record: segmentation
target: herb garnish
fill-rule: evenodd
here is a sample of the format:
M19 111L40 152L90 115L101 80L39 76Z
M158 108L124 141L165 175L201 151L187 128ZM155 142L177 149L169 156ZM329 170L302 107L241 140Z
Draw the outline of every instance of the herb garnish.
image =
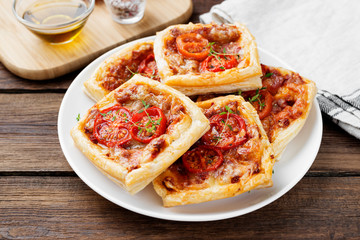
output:
M227 117L225 122L224 120L220 121L224 124L224 126L220 134L218 135L220 136L216 136L212 139L218 141L215 143L215 147L217 145L222 138L222 136L225 130L225 126L229 127L230 130L233 131L233 129L231 125L227 124L228 122L230 113L234 114L234 113L230 108L230 107L226 105L225 108L227 110L226 112L224 111L218 114L221 115L227 114Z
M265 108L265 102L261 102L261 99L262 95L260 94L260 90L262 90L266 89L266 87L262 87L262 88L259 89L259 87L256 91L256 94L252 97L248 99L250 103L257 102L259 103L260 109L261 111L264 106Z
M140 74L140 75L145 77L149 77L150 76L148 76L145 74L140 73L136 72L134 72L127 66L126 65L126 69L132 74L129 79L130 79L136 74ZM157 70L153 69L152 74L150 77L150 78L153 79L157 76L155 76L156 71Z
M267 78L271 77L274 73L269 72L267 73L263 76L263 78Z
M81 120L80 119L80 114L79 112L76 118L77 121Z
M143 100L141 100L144 107L144 108L138 111L138 113L141 113L145 111L146 114L149 120L146 122L145 127L139 126L140 123L138 122L135 123L130 120L132 124L132 126L137 126L139 131L139 134L141 134L143 130L148 131L146 132L151 133L155 130L156 126L159 126L161 122L162 118L160 118L155 121L153 121L151 117L146 110L151 106L148 104Z
M130 79L136 74L138 74L138 72L133 72L127 65L126 68L132 75L131 74Z
M223 53L220 53L214 50L213 45L216 43L214 42L209 42L208 45L208 47L210 47L208 56L212 56L215 57L221 66L219 68L223 70L225 70L225 66L222 64L220 56L223 56L225 60L227 60L229 59L225 56L230 55L237 56L237 60L238 59L240 58L239 54L235 54L227 53L225 47L223 49Z

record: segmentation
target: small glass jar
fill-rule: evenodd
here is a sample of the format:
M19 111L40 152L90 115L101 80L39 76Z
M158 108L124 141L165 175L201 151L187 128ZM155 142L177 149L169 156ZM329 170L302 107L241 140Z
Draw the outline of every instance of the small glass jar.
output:
M143 18L145 9L146 0L105 0L106 5L111 14L113 20L121 24L132 24L138 22Z

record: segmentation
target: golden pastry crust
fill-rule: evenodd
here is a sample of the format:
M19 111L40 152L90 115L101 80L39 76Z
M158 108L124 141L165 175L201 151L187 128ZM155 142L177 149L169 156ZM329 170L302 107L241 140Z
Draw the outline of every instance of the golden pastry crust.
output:
M71 131L71 135L76 145L92 162L99 170L112 180L132 194L141 190L157 176L168 167L208 130L209 126L209 122L198 107L187 97L181 93L169 87L158 82L136 74L132 79L128 81L107 95L100 101L93 106ZM147 144L141 144L135 145L128 149L120 147L107 147L91 140L92 128L94 128L94 115L99 114L99 110L102 110L119 103L123 106L137 113L139 108L138 105L143 101L148 104L159 107L165 114L168 120L166 133L152 140ZM129 155L132 162L127 162L126 156ZM173 114L179 118L172 118Z
M307 78L301 77L298 73L279 67L263 66L264 76L268 73L273 73L275 78L278 77L286 79L286 83L280 87L276 94L274 95L273 108L282 102L291 100L294 101L291 106L285 106L280 113L277 113L274 118L277 122L289 117L289 125L286 126L286 124L281 127L271 128L267 131L269 139L272 145L275 154L275 158L279 159L289 142L298 134L304 125L311 109L317 90L315 83ZM268 124L266 118L262 119L263 125Z
M184 25L175 25L157 33L154 44L154 51L160 77L164 83L188 95L192 95L210 93L226 93L241 89L245 91L255 89L261 87L261 70L256 43L254 38L245 26L239 23L226 25L204 24L190 24ZM214 38L217 39L226 28L232 29L229 34L235 29L240 33L240 37L231 44L240 47L241 50L236 50L241 60L236 67L217 72L198 72L193 69L199 69L199 62L184 58L180 53L168 51L169 42L174 41L174 34L193 32L197 32L204 36L203 32L209 32L215 36ZM176 67L179 68L181 72L172 70ZM217 40L210 39L211 43ZM218 28L222 30L215 30Z
M241 92L242 96L248 101L252 103L258 111L262 124L267 134L275 154L275 158L279 159L289 142L299 133L305 123L310 111L312 107L313 101L317 91L316 86L314 82L301 76L297 73L280 67L274 67L262 65L263 76L262 77L263 89L259 91ZM262 111L259 106L259 99L264 106L262 108L266 108L266 92L271 92L272 97L271 104L272 108L270 114L266 117L261 113ZM217 95L213 94L208 94L206 95L200 95L197 97L197 101L202 101L213 98L217 96L225 96L222 94ZM256 98L257 92L260 96L260 98Z
M272 170L274 162L273 153L265 132L258 117L256 110L240 96L227 96L212 99L207 101L197 103L207 117L216 115L225 110L227 105L233 112L237 112L244 120L246 124L247 139L245 143L236 147L222 151L224 155L224 162L215 170L204 173L191 173L184 166L182 160L180 159L153 181L154 189L162 198L165 207L197 203L232 197L251 190L261 188L272 186ZM197 143L202 144L200 139Z
M130 79L133 74L138 72L138 68L141 61L145 59L149 54L153 54L153 41L145 41L143 42L139 42L131 45L118 51L107 58L99 65L92 75L88 80L84 82L84 92L91 98L96 101L98 101L111 91ZM157 73L154 77L158 78Z

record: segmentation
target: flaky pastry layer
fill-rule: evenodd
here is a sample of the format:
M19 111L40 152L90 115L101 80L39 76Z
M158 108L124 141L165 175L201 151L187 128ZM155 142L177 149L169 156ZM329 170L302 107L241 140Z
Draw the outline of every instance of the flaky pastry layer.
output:
M240 33L240 37L236 42L241 48L243 52L241 60L237 67L218 72L203 72L199 74L192 73L190 72L186 74L175 74L168 60L164 50L168 39L171 38L171 33L172 29L180 29L181 31L188 32L201 28L204 26L211 27L211 24L204 25L202 24L193 24L191 23L186 25L177 25L171 26L164 30L157 33L154 43L154 52L160 76L163 82L164 83L188 95L204 94L209 93L225 93L232 92L239 89L246 90L252 90L261 87L261 70L257 48L257 46L254 38L249 31L243 24L237 23L228 26L236 26L236 27Z
M102 83L106 76L114 67L116 70L116 66L119 61L132 59L133 55L133 51L148 51L153 49L153 41L145 41L143 42L139 42L122 49L108 57L99 65L89 79L84 82L84 86L83 90L93 100L98 101L111 91L104 87ZM116 79L114 84L121 85L123 81L122 79ZM118 83L115 82L118 81Z
M272 133L272 138L273 140L271 144L274 151L275 157L278 160L286 147L297 135L303 127L308 117L313 104L314 99L317 92L317 89L315 83L307 78L301 77L305 83L304 85L305 91L300 97L305 100L306 106L300 117L295 120L291 122L289 126L285 128L280 128ZM278 67L269 67L269 69L275 69L280 72L283 76L287 75L296 74L294 72L284 68Z
M71 135L75 144L90 161L106 176L132 194L134 194L141 190L157 176L160 174L185 152L189 149L191 145L199 139L209 128L209 122L198 107L187 97L178 91L158 82L137 74L130 80L125 83L115 90L111 92L93 106L71 131ZM149 157L144 155L147 149L145 146L143 155L139 156L140 166L136 169L128 169L119 161L114 160L114 156L109 156L109 150L105 147L91 141L84 130L87 118L92 110L96 108L100 110L108 108L116 103L115 95L117 91L127 89L133 86L142 86L155 90L163 95L174 97L181 102L184 107L185 114L182 120L176 123L169 134L164 134L159 137L165 140L166 146L155 158L150 161L143 161Z
M208 109L215 104L223 107L234 101L239 102L238 109L240 115L245 121L248 128L255 132L250 144L256 144L258 152L253 154L259 154L261 159L258 173L253 173L251 169L244 173L240 176L236 176L235 169L244 167L241 164L232 166L233 165L225 166L225 162L214 172L209 173L210 175L203 183L199 184L194 183L192 184L186 183L186 186L178 187L184 183L179 182L183 177L183 173L177 171L171 170L171 167L164 172L152 182L155 190L162 199L165 207L198 203L232 197L251 190L272 186L272 170L274 162L273 152L265 132L258 117L257 113L253 106L247 102L240 96L227 96L213 99L202 102L198 102L197 105L204 110ZM231 178L231 181L221 180ZM225 175L220 175L223 171ZM237 158L232 160L236 162ZM186 173L190 176L192 173Z

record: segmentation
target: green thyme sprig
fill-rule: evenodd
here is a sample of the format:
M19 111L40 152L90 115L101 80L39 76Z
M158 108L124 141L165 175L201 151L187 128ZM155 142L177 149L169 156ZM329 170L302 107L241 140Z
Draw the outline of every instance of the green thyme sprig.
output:
M266 73L262 78L267 78L271 77L274 73L270 72Z
M217 145L222 138L222 136L225 130L226 126L229 127L230 130L233 131L233 129L231 125L227 124L228 122L230 113L234 114L234 113L230 108L230 107L226 105L225 107L226 111L227 112L223 111L224 112L219 113L219 115L223 115L227 114L227 117L225 121L224 120L220 121L224 124L224 126L220 134L218 135L220 136L216 136L215 135L214 140L217 140L217 143L216 141L215 146Z
M262 87L262 88L259 89L259 87L256 91L256 94L252 97L251 97L247 100L251 103L258 102L260 107L260 109L261 111L264 106L265 108L265 102L262 102L261 99L262 95L260 94L260 90L262 90L266 89L266 87Z
M239 54L235 54L227 53L225 48L223 48L223 53L220 53L214 50L213 45L216 43L214 42L209 42L208 45L208 47L210 47L208 56L214 56L217 60L221 66L219 68L223 70L225 70L225 68L221 61L220 56L220 55L224 57L225 60L227 60L229 59L225 56L234 55L232 56L237 56L237 59L241 58Z
M137 72L133 72L127 65L126 68L132 75L131 74L130 79L136 74L140 74L141 76L148 77L146 74L139 73ZM155 76L156 71L157 70L153 69L152 74L150 77L152 79L153 79L157 76Z
M160 125L162 118L160 118L155 121L152 120L150 116L146 110L151 106L148 104L143 100L141 100L144 107L144 108L138 111L138 113L141 113L145 111L146 114L149 120L145 125L145 127L143 127L139 126L139 122L134 123L134 122L131 121L131 122L133 125L131 126L137 126L139 131L139 134L141 134L143 130L147 131L149 133L153 132L155 130L156 126ZM149 127L150 123L152 125Z
M133 72L127 65L126 68L132 75L131 74L130 79L136 74L140 74L137 72Z

